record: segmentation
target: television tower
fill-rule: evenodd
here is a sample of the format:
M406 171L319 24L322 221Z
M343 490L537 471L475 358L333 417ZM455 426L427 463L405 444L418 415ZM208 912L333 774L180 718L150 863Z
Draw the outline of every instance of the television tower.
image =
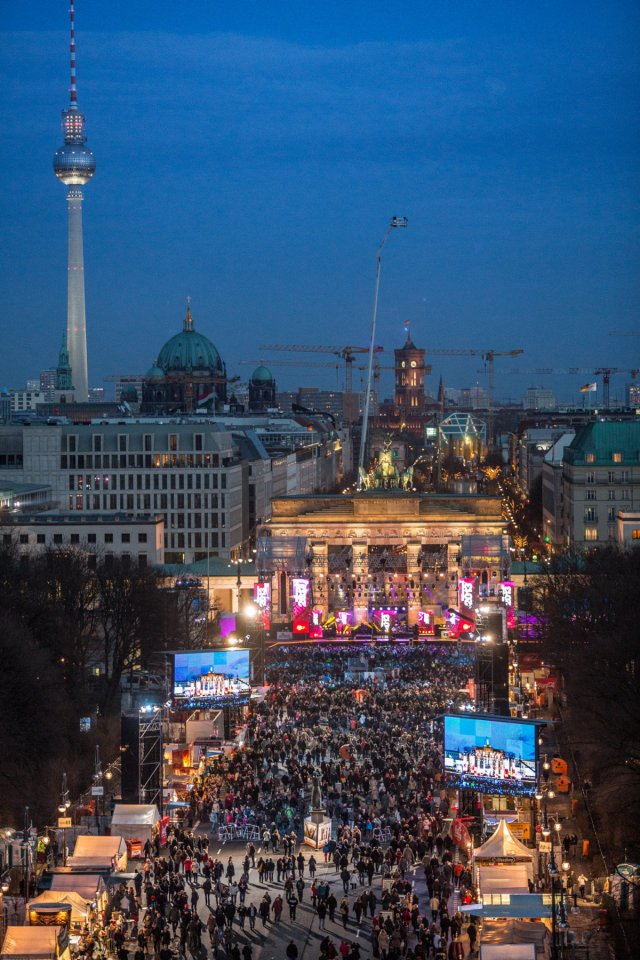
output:
M79 112L77 103L74 16L74 0L70 0L70 100L68 108L62 111L62 125L64 144L54 155L53 168L56 175L67 187L68 221L68 279L67 342L71 372L77 401L88 400L88 383L82 216L82 186L88 182L94 174L96 165L93 153L86 145L84 130L84 115Z

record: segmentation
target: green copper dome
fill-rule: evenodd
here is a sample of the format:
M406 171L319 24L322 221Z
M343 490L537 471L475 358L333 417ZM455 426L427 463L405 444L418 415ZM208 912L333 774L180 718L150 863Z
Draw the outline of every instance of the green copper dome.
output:
M156 379L162 379L165 375L163 370L157 365L153 365L147 372L144 378L145 380Z
M273 381L273 377L269 369L265 366L261 364L254 371L251 377L251 381L255 383L271 382Z
M224 374L224 367L219 354L216 348L209 339L195 331L189 307L184 322L183 331L171 338L162 348L158 358L157 365L166 374L180 371L209 372L213 374Z

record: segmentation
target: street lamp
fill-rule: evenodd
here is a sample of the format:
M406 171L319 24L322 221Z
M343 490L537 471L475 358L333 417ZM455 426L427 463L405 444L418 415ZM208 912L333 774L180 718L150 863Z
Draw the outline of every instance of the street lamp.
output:
M376 257L376 274L372 321L371 336L368 359L368 369L365 402L363 416L358 468L358 490L362 489L362 478L364 470L371 391L375 343L377 316L382 254L384 247L392 231L397 228L406 228L408 224L408 218L404 217L393 216L378 250Z

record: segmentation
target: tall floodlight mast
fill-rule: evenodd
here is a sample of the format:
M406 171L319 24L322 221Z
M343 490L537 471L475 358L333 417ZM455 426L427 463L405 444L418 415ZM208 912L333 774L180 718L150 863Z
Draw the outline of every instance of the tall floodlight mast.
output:
M67 344L76 401L88 400L88 382L82 217L82 188L92 177L96 168L94 155L86 145L84 130L84 115L78 111L76 80L76 60L74 14L74 0L70 0L70 96L68 108L62 111L63 146L55 153L53 161L54 174L67 186L68 226L68 293L67 316Z
M379 289L383 249L392 231L397 228L406 228L409 220L405 217L393 216L383 239L376 254L376 272L371 337L369 350L367 382L365 401L363 415L360 447L358 467L358 489L362 489L362 479L365 461L369 413L374 360L377 317Z

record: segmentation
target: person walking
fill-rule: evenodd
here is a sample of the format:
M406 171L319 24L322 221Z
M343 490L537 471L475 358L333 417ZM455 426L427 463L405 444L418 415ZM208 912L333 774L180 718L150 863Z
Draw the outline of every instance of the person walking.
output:
M288 944L285 952L287 960L297 960L299 951L298 952L298 948L293 939L291 939Z
M325 930L325 920L327 913L327 905L325 901L321 900L317 905L318 925L320 930Z
M289 916L292 921L295 921L296 917L296 911L299 901L295 894L292 892L287 899L287 903L289 907Z

